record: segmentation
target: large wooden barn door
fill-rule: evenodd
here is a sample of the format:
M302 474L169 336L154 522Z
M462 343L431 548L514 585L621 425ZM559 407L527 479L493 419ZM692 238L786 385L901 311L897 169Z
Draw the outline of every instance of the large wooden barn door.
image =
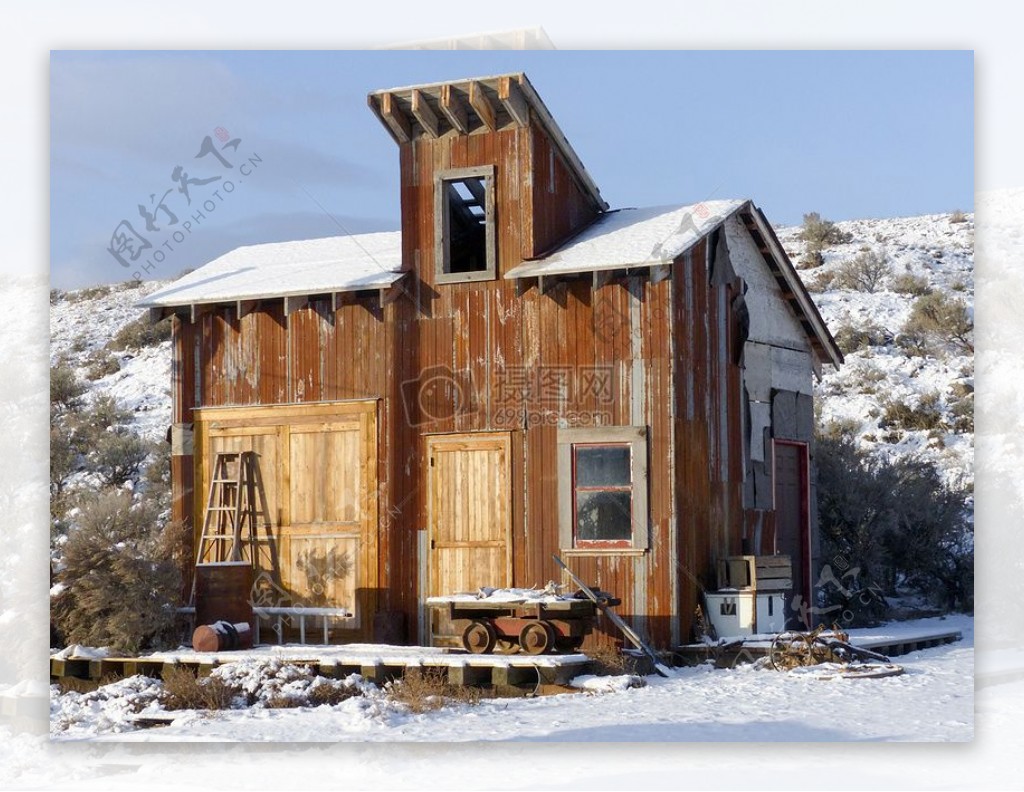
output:
M789 555L792 563L793 581L793 595L799 595L801 603L808 609L811 605L810 535L809 528L809 486L807 448L806 444L776 441L774 445L774 454L776 553ZM788 614L791 618L801 616L798 610Z
M201 523L214 458L219 451L256 451L270 531L261 538L254 603L269 606L336 609L351 614L332 617L332 632L338 640L367 636L377 592L377 474L376 401L303 404L299 405L235 408L207 408L197 412L198 458L203 461L196 474L197 524Z
M475 433L427 437L427 449L429 469L428 597L476 590L481 587L505 587L511 584L511 520L510 437L508 433ZM449 644L458 641L449 622L436 611L432 611L431 633L436 644Z

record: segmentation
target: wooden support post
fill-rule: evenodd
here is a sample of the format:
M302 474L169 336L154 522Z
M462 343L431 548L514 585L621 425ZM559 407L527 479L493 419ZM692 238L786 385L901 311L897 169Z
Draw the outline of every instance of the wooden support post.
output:
M411 109L414 116L431 137L437 139L440 135L440 126L438 117L426 102L425 95L419 90L413 89L411 96Z
M396 138L401 143L406 143L412 141L412 130L408 119L398 106L394 96L390 93L384 93L379 98L379 110L382 117Z
M449 84L441 87L439 107L454 129L461 134L469 134L468 112L465 105Z
M538 677L535 668L531 666L494 666L492 669L492 683L496 686L511 686L534 685L538 684Z
M383 664L379 662L376 662L371 664L365 664L360 667L360 674L369 681L376 682L381 681L384 675L384 669Z
M286 296L284 299L284 313L286 317L308 304L309 300L309 295L298 295L296 296Z
M512 77L502 77L499 81L498 94L506 109L517 124L524 127L529 125L529 105L517 82Z
M484 92L484 87L478 82L472 80L469 84L469 102L473 109L487 128L491 131L497 131L497 126L496 113L491 101Z
M450 666L448 672L448 680L450 684L458 686L479 686L487 683L491 676L490 669L485 666L472 666L459 664Z

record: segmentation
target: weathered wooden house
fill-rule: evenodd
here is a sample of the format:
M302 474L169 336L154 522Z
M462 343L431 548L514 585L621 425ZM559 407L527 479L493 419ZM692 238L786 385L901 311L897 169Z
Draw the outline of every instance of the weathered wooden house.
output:
M270 589L285 603L339 609L328 630L329 641L369 640L377 614L387 613L408 642L431 640L427 596L492 586L534 586L562 578L551 556L556 552L584 579L622 598L618 613L661 648L688 640L701 586L714 586L715 559L740 553L788 553L794 558L795 606L810 599L816 549L812 464L812 376L824 365L838 366L842 356L763 213L749 200L719 200L674 207L611 210L525 74L515 74L373 92L368 103L399 146L401 231L249 246L234 250L147 298L154 318L173 316L173 515L201 525L216 451L249 449L258 453L276 569Z

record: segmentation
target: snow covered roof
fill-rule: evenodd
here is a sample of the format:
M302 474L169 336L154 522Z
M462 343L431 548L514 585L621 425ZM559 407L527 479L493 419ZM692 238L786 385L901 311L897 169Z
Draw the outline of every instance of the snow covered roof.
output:
M721 224L732 214L750 202L746 200L716 200L689 205L623 209L603 213L589 226L550 255L522 263L504 276L511 279L638 267L649 267L669 263Z
M401 278L401 235L399 231L386 232L244 246L234 249L149 296L139 303L140 307L161 308L232 301L388 288Z

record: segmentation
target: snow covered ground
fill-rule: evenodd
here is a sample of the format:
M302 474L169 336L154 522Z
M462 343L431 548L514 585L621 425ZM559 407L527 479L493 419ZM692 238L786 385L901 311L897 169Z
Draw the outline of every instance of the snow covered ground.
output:
M748 665L722 671L703 667L675 670L670 678L647 677L644 688L631 688L615 677L604 681L605 692L482 701L475 705L458 705L430 713L413 714L375 687L338 705L286 710L257 707L208 713L185 711L170 726L144 730L132 729L129 717L132 700L144 701L155 683L137 676L97 693L54 695L51 702L51 737L58 739L92 738L139 741L331 741L442 742L481 741L602 742L787 741L970 741L973 736L973 622L968 616L901 624L885 632L909 632L925 627L962 630L965 639L957 644L912 653L897 660L906 670L902 676L879 679L822 678L818 673L781 673ZM240 674L227 665L214 673ZM159 710L149 705L143 712L149 714ZM253 660L241 664L247 671Z
M195 718L194 731L185 724L82 741L80 733L52 743L41 731L47 722L45 684L36 680L45 646L46 585L30 585L47 554L37 527L45 522L45 449L45 412L45 283L25 280L4 285L0 325L9 344L6 370L24 372L0 383L0 401L16 430L0 439L8 516L0 565L0 622L8 639L0 669L0 788L138 789L155 788L595 789L762 788L768 789L873 788L1018 788L1024 773L1024 755L1019 749L1019 714L1024 704L1024 647L1011 627L1021 623L1020 610L998 599L1000 586L1012 580L1019 591L1021 557L1018 535L1006 518L1021 502L1018 412L1003 412L1019 400L1020 316L1012 295L1020 295L1019 267L1024 191L979 198L979 332L986 316L989 334L979 333L979 362L987 361L986 391L979 391L979 411L988 410L987 452L981 460L998 490L979 502L979 523L989 527L988 541L979 543L979 582L977 693L972 709L969 694L974 657L972 621L963 642L899 658L908 674L885 680L820 680L755 671L685 671L671 680L650 679L646 688L490 703L418 716L385 706L379 719L332 711L256 710ZM948 216L840 223L871 246L882 243L901 263L970 299L974 285L962 241L952 236L915 241L915 234L941 229ZM114 388L147 436L161 436L169 419L167 345L136 357L119 357L122 371L98 383ZM145 284L136 296L125 290L107 296L113 307L82 305L72 318L61 302L51 307L51 361L64 352L76 358L74 334L88 329L91 344L102 345L124 320L139 315L130 303L159 284ZM816 294L826 320L886 311L885 326L897 326L907 311L886 295ZM866 362L853 355L847 371L881 363L887 379L910 389L945 391L947 376L926 359L923 370L902 370L875 350ZM913 435L901 449L923 447L943 464L951 481L974 470L970 444L945 435L942 444ZM971 740L975 742L943 746L753 744L689 746L677 740L733 739L768 740ZM842 373L825 377L817 395L838 418L858 379ZM268 746L261 741L280 738L284 721L305 715L320 724L286 739L327 740L330 745ZM885 454L891 450L868 423L861 423L861 440ZM858 251L858 239L826 253L826 268ZM983 308L981 258L987 244L989 301ZM779 232L789 251L800 251L791 228ZM261 744L202 745L222 736ZM9 717L6 700L25 704L23 717ZM763 730L754 734L741 716L760 716ZM863 401L849 418L867 417L872 404ZM905 237L876 241L888 226ZM716 720L701 722L697 714L715 709ZM567 734L577 745L548 745ZM963 371L949 367L949 377L965 378ZM455 741L445 747L415 741ZM176 729L181 745L166 744Z

